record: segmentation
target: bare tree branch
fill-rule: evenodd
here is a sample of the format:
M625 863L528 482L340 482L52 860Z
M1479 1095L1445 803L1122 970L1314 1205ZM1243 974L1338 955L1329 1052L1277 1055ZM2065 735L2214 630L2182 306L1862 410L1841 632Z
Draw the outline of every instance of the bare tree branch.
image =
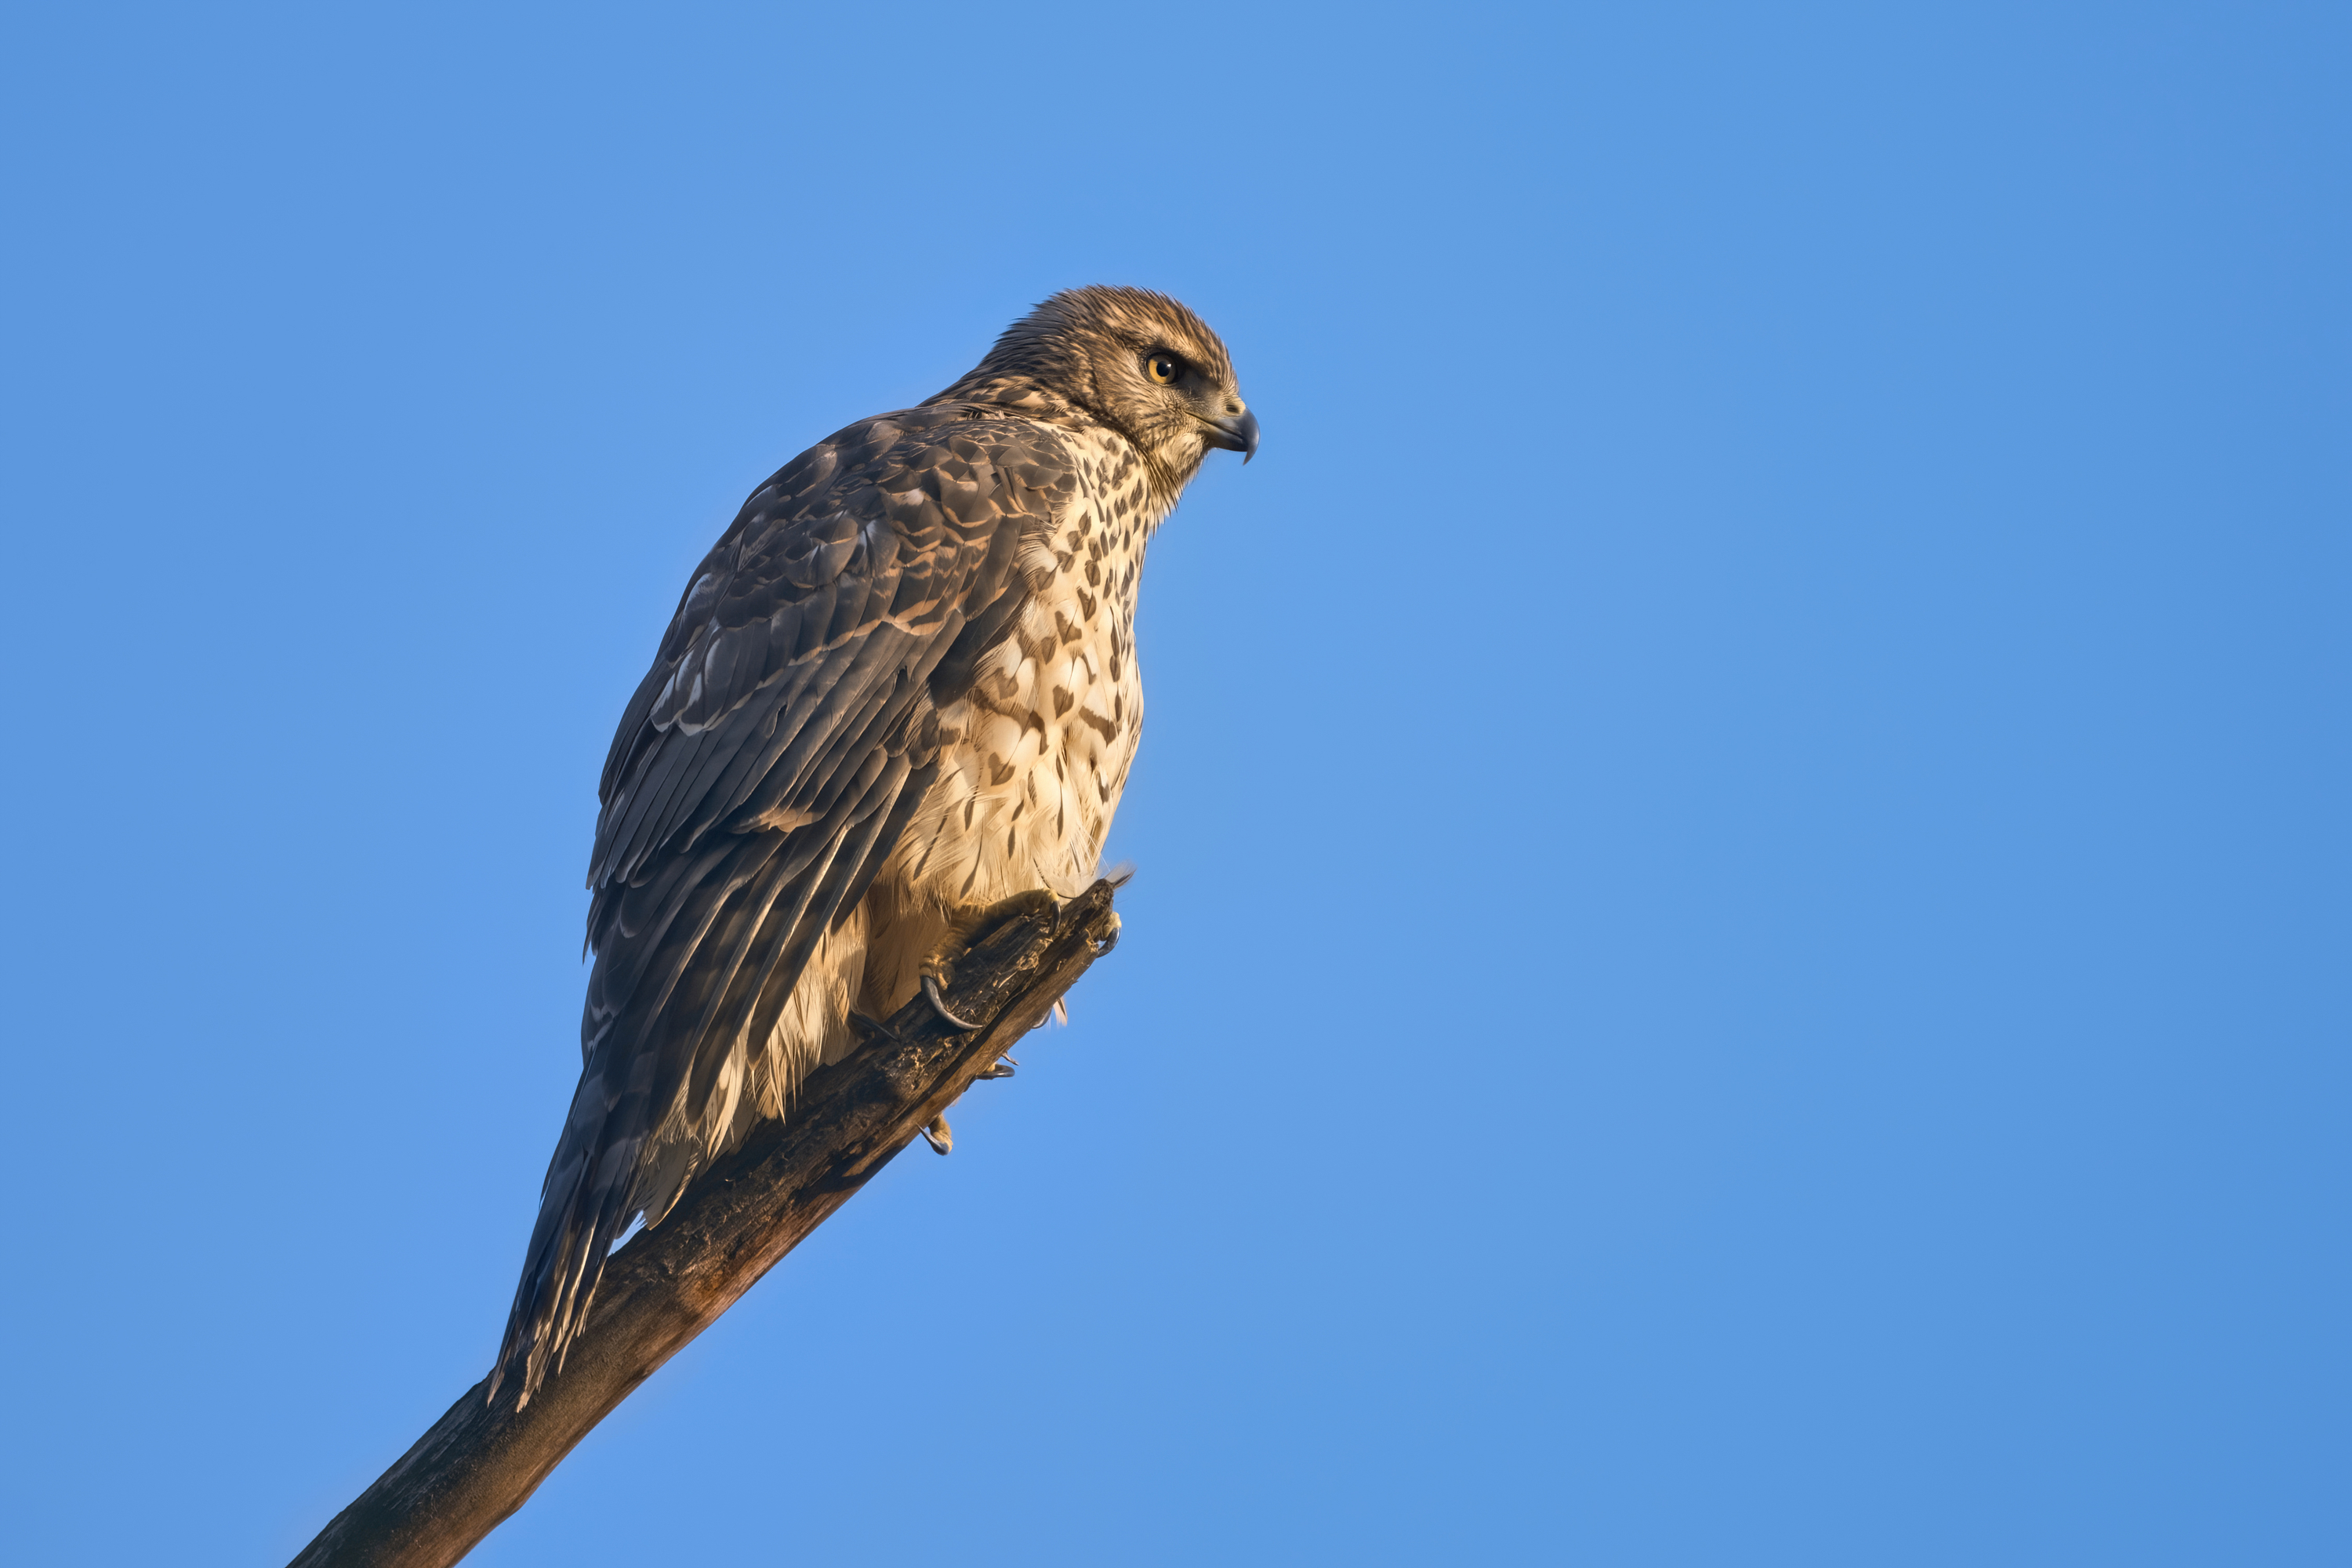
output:
M787 1122L761 1124L739 1152L701 1175L658 1227L642 1232L614 1256L596 1294L590 1321L555 1373L520 1413L507 1393L492 1409L479 1383L293 1560L293 1568L439 1568L457 1561L522 1503L578 1441L656 1369L712 1322L1036 1025L1118 934L1110 884L1100 881L1060 911L1008 921L961 960L948 1000L957 1015L983 1026L969 1035L951 1030L919 995L888 1023L892 1036L806 1080Z

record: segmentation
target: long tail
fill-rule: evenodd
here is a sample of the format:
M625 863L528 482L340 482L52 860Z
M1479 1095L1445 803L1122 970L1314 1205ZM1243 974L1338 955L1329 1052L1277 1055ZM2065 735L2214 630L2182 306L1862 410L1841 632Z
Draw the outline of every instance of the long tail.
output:
M697 1058L739 1051L749 1019L718 1016L718 1001L748 967L774 960L772 913L793 877L782 834L730 837L675 862L643 888L626 890L591 927L596 956L583 1019L585 1063L542 1187L541 1199L488 1394L494 1400L509 1376L520 1381L518 1409L528 1403L583 1328L612 1247L639 1215L656 1223L699 1161L647 1161L647 1144L666 1120L700 1127L710 1094ZM647 1177L667 1174L666 1192L648 1191Z
M732 834L677 859L591 914L595 959L583 1018L586 1062L544 1183L540 1208L488 1393L493 1401L509 1376L520 1380L518 1409L528 1403L583 1326L609 1252L636 1217L656 1225L708 1156L721 1098L716 1094L727 1062L769 1037L821 938L856 908L935 772L892 757L810 834Z

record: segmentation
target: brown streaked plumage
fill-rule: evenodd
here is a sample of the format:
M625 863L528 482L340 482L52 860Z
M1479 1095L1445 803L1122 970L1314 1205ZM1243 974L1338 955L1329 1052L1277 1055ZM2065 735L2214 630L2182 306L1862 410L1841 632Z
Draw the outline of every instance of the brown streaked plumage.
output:
M1131 633L1144 546L1212 447L1254 452L1257 437L1221 341L1181 303L1145 290L1097 287L1055 295L1006 331L975 369L922 405L854 424L795 458L757 489L690 581L651 669L625 711L605 768L590 873L592 969L583 1022L583 1071L551 1163L489 1395L512 1377L527 1403L583 1323L610 1246L638 1217L656 1225L694 1174L763 1117L781 1118L801 1077L853 1047L852 1010L886 1017L944 972L944 955L986 910L1017 899L1075 894L1093 875L1135 752L1142 706Z

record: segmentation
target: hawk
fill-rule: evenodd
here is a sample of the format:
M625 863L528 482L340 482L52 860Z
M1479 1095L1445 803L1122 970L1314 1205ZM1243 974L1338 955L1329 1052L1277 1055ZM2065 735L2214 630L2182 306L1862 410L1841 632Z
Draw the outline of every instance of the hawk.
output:
M1056 294L1008 329L974 369L923 405L856 422L798 456L757 489L691 577L651 668L624 711L604 771L591 867L583 1073L553 1154L489 1394L512 1375L526 1404L583 1324L608 1252L635 1220L658 1225L693 1176L763 1118L782 1118L803 1075L854 1050L861 1017L886 1018L920 992L954 1026L940 994L955 955L982 923L1080 892L1094 874L1137 747L1142 707L1132 627L1144 549L1212 448L1255 454L1259 435L1219 337L1181 303L1150 290L1097 286Z

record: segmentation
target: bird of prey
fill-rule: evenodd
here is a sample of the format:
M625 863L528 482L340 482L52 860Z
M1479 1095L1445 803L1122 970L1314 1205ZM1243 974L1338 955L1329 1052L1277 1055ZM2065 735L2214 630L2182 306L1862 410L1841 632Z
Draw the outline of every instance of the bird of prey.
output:
M920 992L954 1026L941 995L955 954L982 924L1076 894L1092 879L1136 750L1142 707L1132 629L1145 546L1213 448L1255 454L1259 435L1221 340L1184 305L1153 291L1097 286L1056 294L1007 330L974 369L923 405L854 423L796 458L758 488L692 576L647 674L624 712L604 771L592 860L583 1072L551 1163L489 1396L512 1376L526 1404L582 1327L612 1244L637 1219L657 1225L694 1174L764 1118L783 1118L800 1079L858 1044L858 1017L886 1018Z

